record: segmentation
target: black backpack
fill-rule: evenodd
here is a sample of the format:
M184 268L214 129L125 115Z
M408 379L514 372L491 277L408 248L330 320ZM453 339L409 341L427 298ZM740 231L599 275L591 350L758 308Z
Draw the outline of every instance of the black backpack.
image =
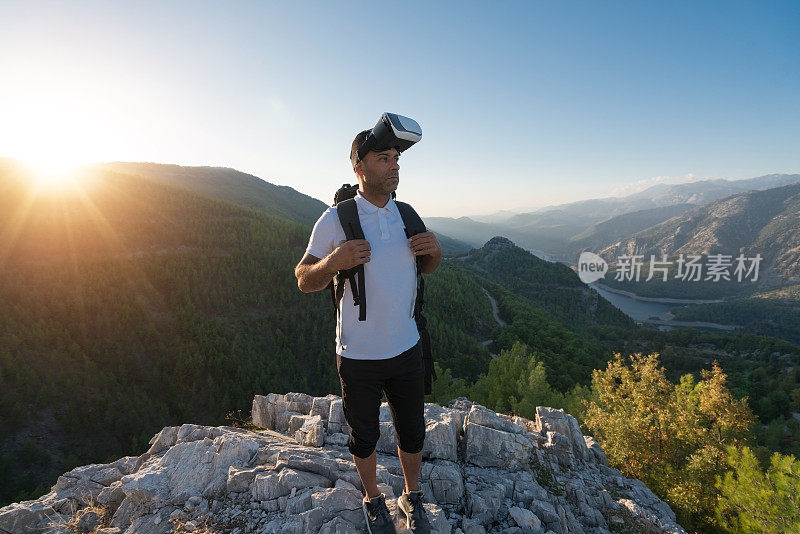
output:
M344 294L345 283L349 281L355 305L359 307L359 321L365 321L367 312L364 276L364 264L360 264L350 269L338 271L329 284L331 299L335 311L338 315L338 305ZM438 378L435 371L431 351L430 337L427 331L427 322L422 313L424 305L424 281L421 270L422 259L419 255L416 259L417 267L417 293L414 309L414 318L419 332L425 370L425 394L432 393L432 381ZM334 195L334 205L347 240L365 239L358 214L355 198L359 185L344 184ZM395 201L405 226L405 233L408 238L427 230L422 220L412 207L407 203ZM392 199L396 196L392 191Z

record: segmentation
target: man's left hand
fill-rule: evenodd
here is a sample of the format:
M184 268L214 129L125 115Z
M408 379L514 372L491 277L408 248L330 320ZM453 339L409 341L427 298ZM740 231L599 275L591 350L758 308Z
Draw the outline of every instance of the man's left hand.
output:
M408 240L414 256L429 255L436 257L441 257L442 251L441 246L433 232L423 232L413 236Z

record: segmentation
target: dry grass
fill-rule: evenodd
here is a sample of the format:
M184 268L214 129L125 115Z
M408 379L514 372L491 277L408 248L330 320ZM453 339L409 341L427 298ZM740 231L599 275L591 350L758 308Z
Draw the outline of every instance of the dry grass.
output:
M214 521L205 516L198 518L194 518L196 525L195 529L190 531L186 529L186 525L191 519L188 514L183 514L177 518L168 520L174 525L174 533L181 534L190 532L193 534L214 534L226 532L230 532L238 525L229 525ZM243 528L239 530L243 532Z
M225 419L229 422L228 426L245 429L246 430L261 430L261 427L255 426L251 417L246 419L241 415L241 410L237 410L234 412L227 412Z
M191 532L195 534L209 534L218 532L222 532L219 530L214 530L207 517L205 517L194 519L197 527L193 530L187 530L185 524L193 519L186 517L184 518L171 519L169 520L174 526L174 533L186 533Z
M113 516L113 512L108 505L97 502L93 496L89 495L81 500L82 504L77 507L70 501L70 511L66 515L58 513L48 517L50 520L46 528L45 533L59 533L68 532L71 534L78 534L82 532L78 527L81 520L88 513L93 512L97 514L98 518L98 525L97 529L108 527ZM90 532L95 532L95 528Z

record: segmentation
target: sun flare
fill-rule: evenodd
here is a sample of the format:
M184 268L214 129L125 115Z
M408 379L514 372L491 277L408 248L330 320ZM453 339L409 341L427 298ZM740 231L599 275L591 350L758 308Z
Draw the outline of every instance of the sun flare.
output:
M55 192L73 188L77 183L79 171L82 167L81 163L73 160L49 157L27 161L30 170L34 185L37 190L44 192Z

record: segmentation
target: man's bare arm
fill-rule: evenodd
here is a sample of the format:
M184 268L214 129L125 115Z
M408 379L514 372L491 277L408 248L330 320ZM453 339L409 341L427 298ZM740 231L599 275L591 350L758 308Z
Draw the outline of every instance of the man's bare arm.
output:
M321 259L306 253L295 269L295 275L298 280L298 288L305 293L324 290L337 271L351 268L370 261L370 246L366 240L343 240L329 255Z
M305 293L322 290L327 286L337 271L331 269L330 265L329 256L322 259L315 257L307 252L295 268L295 275L298 280L298 286L301 291Z

